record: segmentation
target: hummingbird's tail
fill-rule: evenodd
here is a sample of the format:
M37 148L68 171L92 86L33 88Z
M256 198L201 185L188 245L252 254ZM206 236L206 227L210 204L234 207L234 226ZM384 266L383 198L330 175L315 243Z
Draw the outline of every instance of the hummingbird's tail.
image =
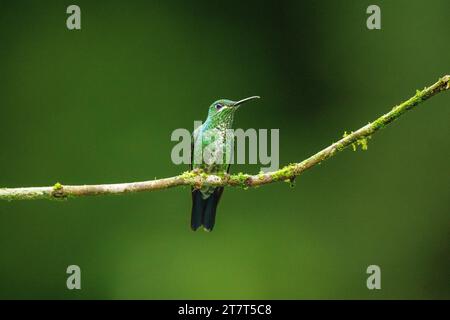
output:
M196 189L197 190L192 190L192 202L191 223L191 227L194 231L198 229L202 224L203 218L203 213L207 200L208 199L203 199L200 190Z
M204 199L203 198L200 190L192 190L192 199L193 201L191 217L191 227L194 231L198 229L202 224L206 231L212 231L215 223L216 211L219 201L223 192L224 187L217 187L214 191L208 198Z

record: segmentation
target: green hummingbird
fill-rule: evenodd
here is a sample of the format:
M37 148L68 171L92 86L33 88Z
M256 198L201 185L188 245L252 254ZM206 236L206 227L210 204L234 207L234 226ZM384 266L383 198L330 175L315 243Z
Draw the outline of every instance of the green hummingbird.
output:
M231 131L235 112L242 104L251 100L260 98L258 96L253 96L238 101L234 101L226 99L221 99L216 101L210 105L206 121L194 131L192 137L193 142L191 148L191 169L202 169L205 173L216 174L222 174L229 172L230 165L233 148L234 137ZM199 189L192 188L192 201L191 228L195 231L201 226L207 231L212 231L214 226L217 206L223 192L224 187L203 187Z

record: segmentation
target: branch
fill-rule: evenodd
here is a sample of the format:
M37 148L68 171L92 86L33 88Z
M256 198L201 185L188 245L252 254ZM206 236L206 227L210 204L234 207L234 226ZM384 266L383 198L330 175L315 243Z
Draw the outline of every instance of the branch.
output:
M182 186L192 186L199 188L206 185L213 186L227 186L254 187L280 181L294 182L295 177L348 147L352 146L355 150L359 144L363 150L367 149L367 141L373 134L398 118L407 111L412 109L424 101L441 92L450 89L450 76L446 75L437 82L429 87L417 91L415 95L409 99L396 106L390 111L372 122L349 134L345 133L343 138L301 162L288 165L276 171L251 175L240 173L236 175L209 175L198 170L189 171L177 176L157 180L129 183L90 185L62 185L58 183L50 187L6 188L0 188L0 200L24 200L47 199L61 199L72 197L113 194L121 194L145 191L152 191Z

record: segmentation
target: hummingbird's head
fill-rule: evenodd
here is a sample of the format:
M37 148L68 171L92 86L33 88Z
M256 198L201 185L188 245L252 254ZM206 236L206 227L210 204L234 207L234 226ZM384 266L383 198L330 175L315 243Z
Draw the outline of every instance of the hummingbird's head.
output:
M211 118L227 118L232 115L233 115L236 110L244 103L251 100L261 98L258 96L253 96L238 101L234 101L226 99L221 99L216 101L212 104L210 105L209 110L208 117Z

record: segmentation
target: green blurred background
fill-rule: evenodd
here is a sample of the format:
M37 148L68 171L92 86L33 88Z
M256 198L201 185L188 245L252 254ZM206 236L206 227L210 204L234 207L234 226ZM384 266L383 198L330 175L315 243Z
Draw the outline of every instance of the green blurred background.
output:
M210 102L222 97L236 99L257 94L264 98L240 110L235 123L240 128L280 128L280 165L302 160L339 138L345 130L355 130L450 71L448 29L450 2L446 0L420 1L272 1L229 1L221 4L209 1L0 1L0 186L8 187L100 183L138 181L174 175L187 169L172 163L170 133L176 128L192 128L194 120L204 120ZM150 193L56 201L0 202L0 298L117 299L164 299L231 298L235 299L362 298L450 298L449 174L448 176L450 95L446 92L425 103L370 139L368 152L348 150L299 177L293 190L286 184L274 184L251 190L227 189L219 207L215 232L192 232L189 227L191 200L188 187ZM75 3L81 7L82 31L69 31L66 27L66 6ZM366 267L374 263L382 267L382 289L371 291L366 288ZM366 7L372 3L381 6L382 30L369 31L366 27ZM82 269L82 291L66 289L66 268L73 263ZM234 166L232 172L258 173L260 165Z

